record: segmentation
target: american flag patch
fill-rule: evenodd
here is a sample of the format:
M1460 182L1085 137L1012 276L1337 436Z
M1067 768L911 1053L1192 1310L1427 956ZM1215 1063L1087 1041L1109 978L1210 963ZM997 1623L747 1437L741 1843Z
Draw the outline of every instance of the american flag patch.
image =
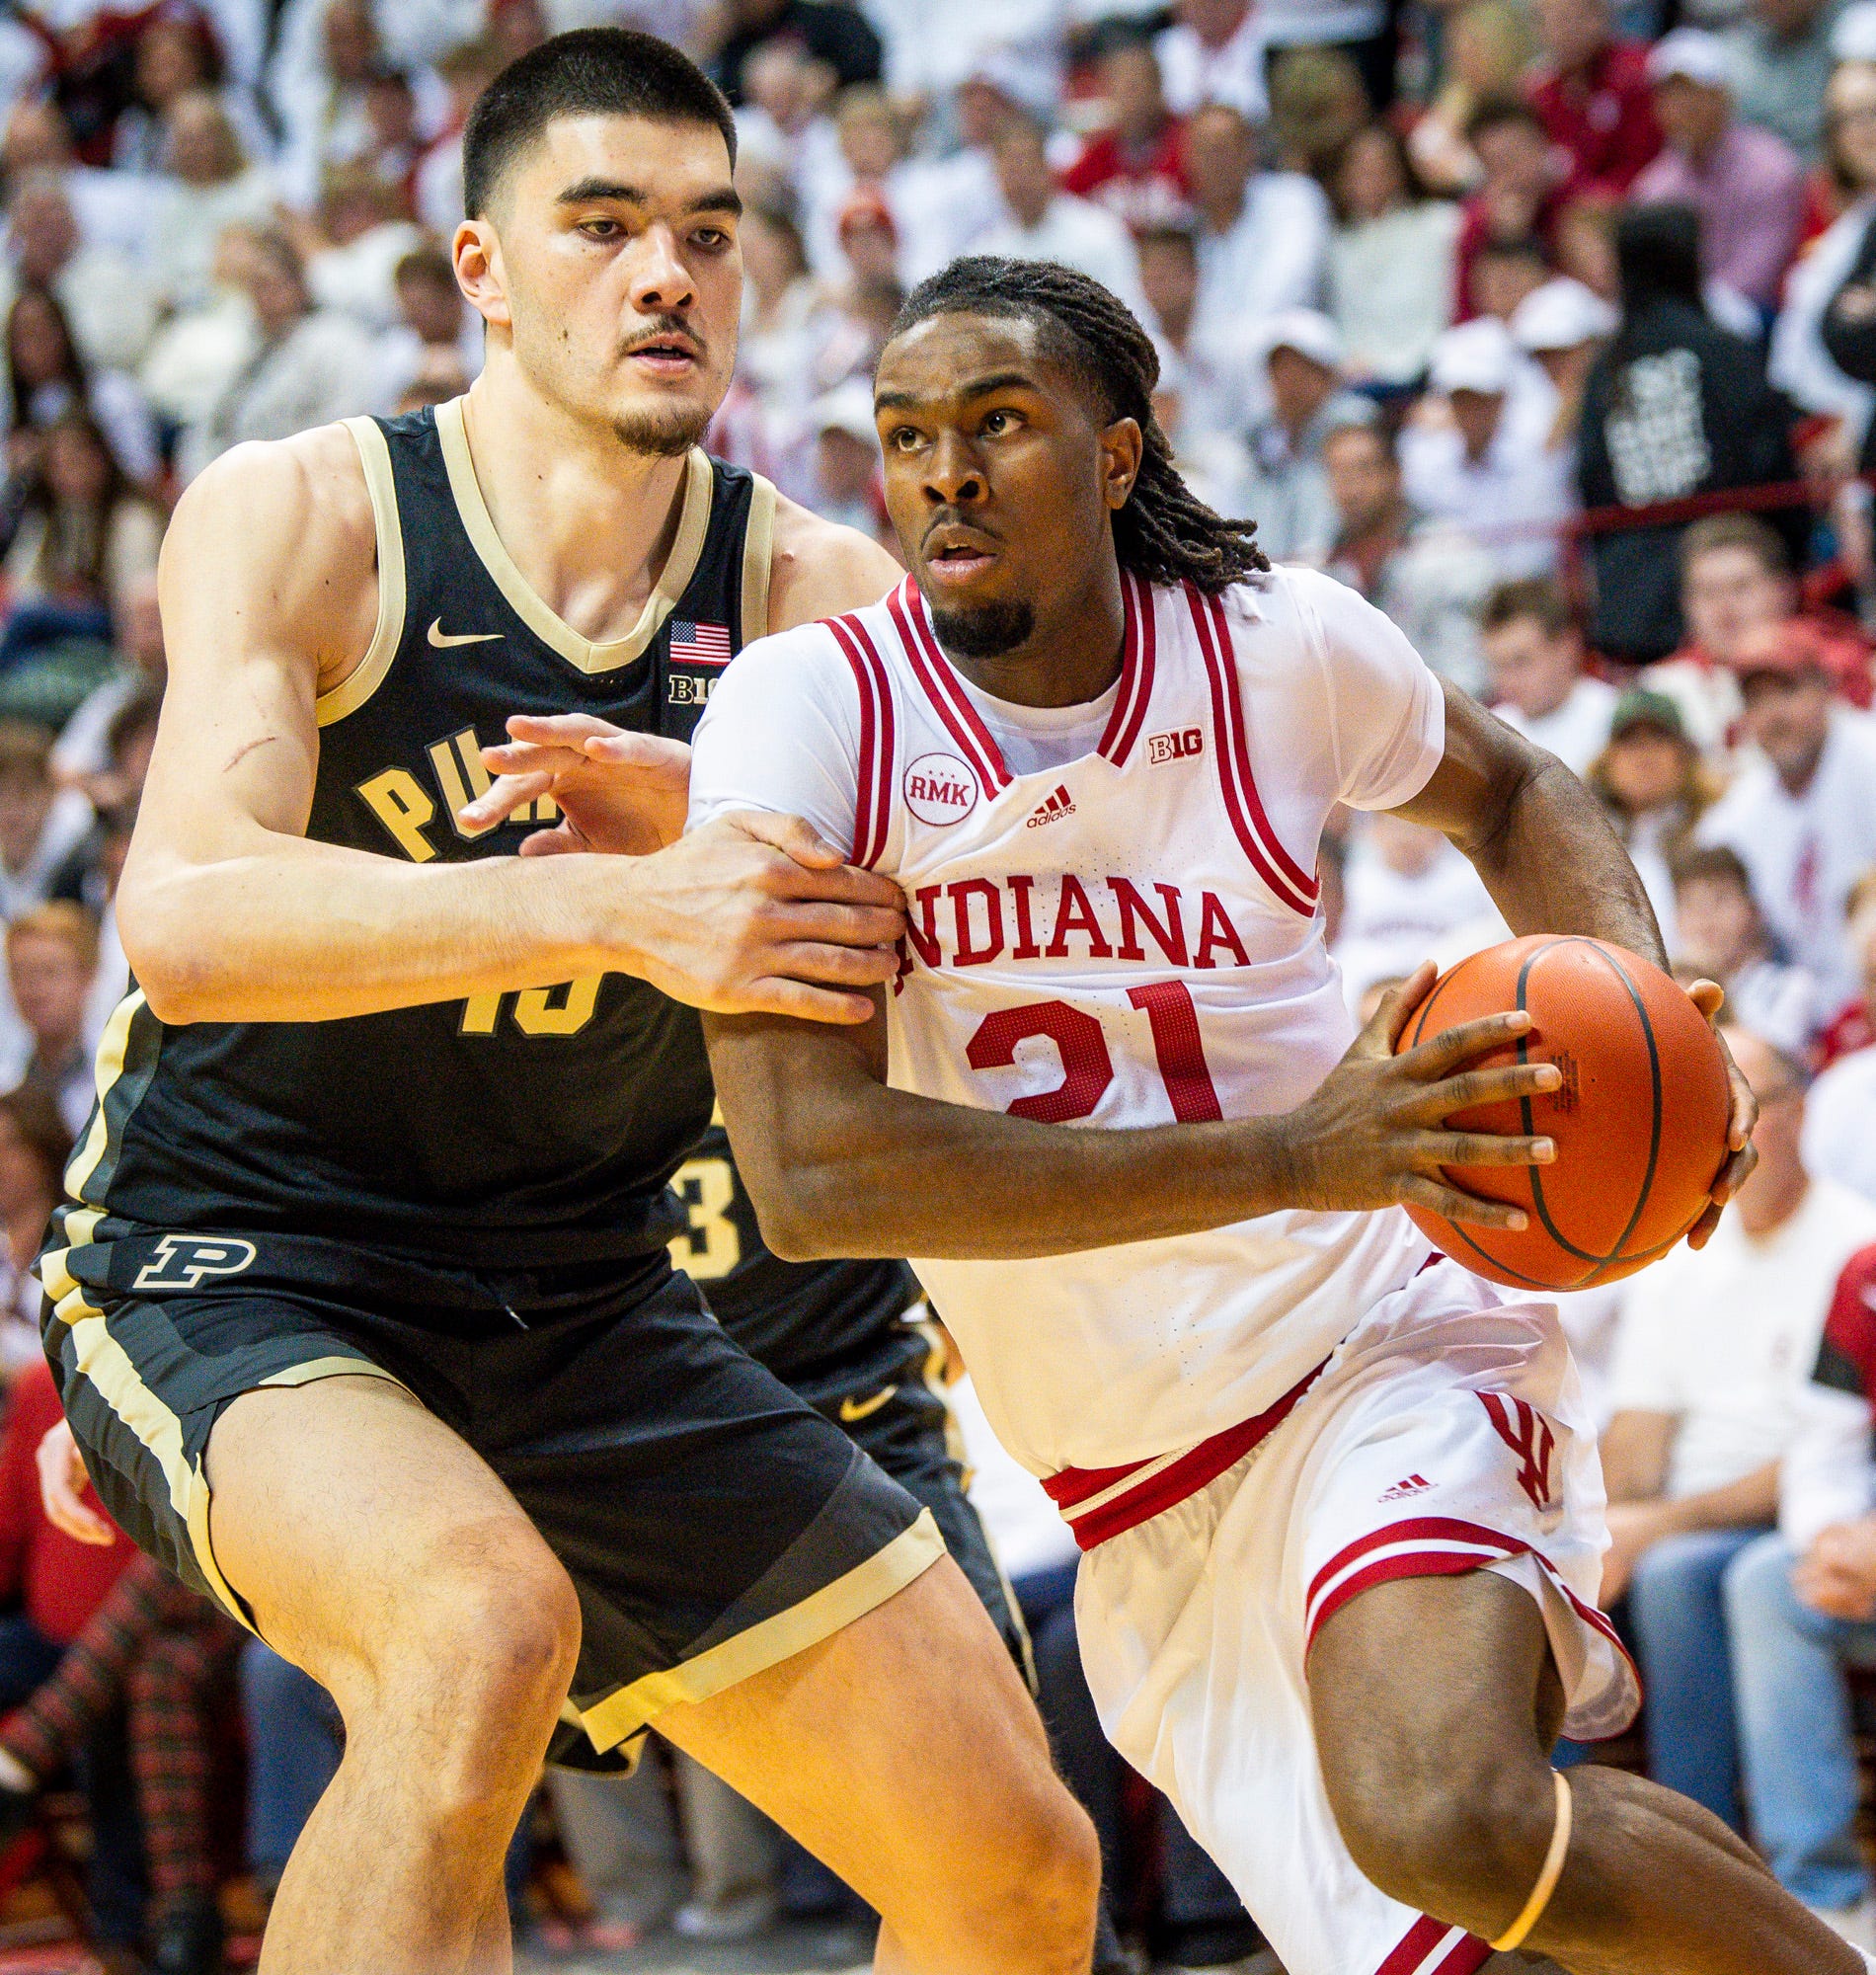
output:
M670 625L669 657L674 662L727 667L733 656L729 632L726 626L718 623L672 619Z

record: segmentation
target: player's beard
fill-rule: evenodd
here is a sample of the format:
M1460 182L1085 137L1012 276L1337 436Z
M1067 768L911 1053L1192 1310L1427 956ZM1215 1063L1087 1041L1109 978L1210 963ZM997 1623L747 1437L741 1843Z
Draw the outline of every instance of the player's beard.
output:
M672 405L664 408L632 413L612 420L612 432L623 448L637 455L664 458L681 457L702 441L710 423L711 413L696 405Z
M965 659L980 660L1000 657L1028 642L1035 630L1035 610L1027 601L1001 601L966 609L931 609L932 622L941 645L950 653Z

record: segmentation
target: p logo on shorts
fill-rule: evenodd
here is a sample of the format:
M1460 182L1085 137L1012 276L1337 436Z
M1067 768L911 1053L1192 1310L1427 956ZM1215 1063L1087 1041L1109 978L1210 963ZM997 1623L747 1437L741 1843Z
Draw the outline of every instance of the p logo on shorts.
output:
M247 1269L257 1257L256 1244L239 1238L166 1234L157 1240L154 1259L137 1272L133 1285L134 1290L185 1290L196 1288L205 1278L235 1275Z

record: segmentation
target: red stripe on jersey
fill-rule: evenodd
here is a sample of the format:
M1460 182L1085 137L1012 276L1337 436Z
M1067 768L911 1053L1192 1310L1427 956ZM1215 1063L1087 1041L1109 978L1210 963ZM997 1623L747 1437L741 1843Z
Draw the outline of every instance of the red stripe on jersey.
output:
M1213 644L1210 617L1198 592L1188 586L1188 599L1209 676L1214 727L1214 747L1220 787L1230 824L1249 861L1276 899L1307 918L1314 915L1313 896L1300 897L1280 874L1253 830L1240 795L1230 723L1237 703L1236 680L1230 675Z
M829 620L829 628L847 660L856 683L860 720L854 822L850 857L854 865L865 868L874 860L873 824L877 775L877 685L870 669L854 641L849 621Z
M1133 575L1122 571L1125 622L1121 678L1115 704L1097 751L1116 765L1123 765L1143 719L1151 688L1153 666L1151 596Z
M1375 1975L1474 1975L1494 1952L1489 1943L1448 1925L1423 1915L1381 1964Z
M864 623L851 614L829 622L860 683L862 726L855 826L854 863L864 868L873 865L884 854L890 827L892 786L896 752L896 718L894 701L886 666ZM869 731L875 735L874 749L869 753ZM871 690L871 723L869 719L869 682Z
M929 626L924 600L908 577L887 600L915 675L970 765L977 772L987 794L999 793L1011 780L998 747L964 690Z
M1150 706L1156 673L1156 635L1155 598L1150 585L1142 578L1135 578L1140 635L1139 683L1133 716L1111 759L1118 765L1125 765L1143 726Z
M1308 903L1312 912L1318 892L1317 881L1289 855L1269 820L1256 787L1249 756L1247 736L1243 719L1234 649L1223 604L1218 597L1206 597L1204 601L1212 623L1223 675L1230 685L1227 702L1230 721L1232 748L1240 788L1255 831L1286 878Z
M1430 1545L1441 1541L1475 1544L1511 1554L1527 1547L1503 1534L1462 1520L1445 1517L1408 1518L1382 1526L1344 1547L1314 1574L1306 1595L1305 1605L1312 1605L1332 1576L1375 1548L1412 1541Z

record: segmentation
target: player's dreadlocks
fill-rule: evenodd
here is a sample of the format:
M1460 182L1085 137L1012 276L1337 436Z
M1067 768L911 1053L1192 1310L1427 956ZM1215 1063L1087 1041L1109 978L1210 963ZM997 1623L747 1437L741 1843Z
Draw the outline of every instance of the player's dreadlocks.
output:
M891 329L894 338L935 314L961 313L1019 318L1036 323L1056 358L1068 365L1099 399L1106 421L1133 418L1142 431L1142 459L1129 501L1113 517L1117 553L1121 566L1155 584L1189 583L1211 595L1271 565L1254 538L1255 520L1223 518L1194 495L1176 470L1168 441L1149 402L1160 372L1156 349L1133 313L1103 284L1076 271L1055 264L975 255L958 260L914 288Z

